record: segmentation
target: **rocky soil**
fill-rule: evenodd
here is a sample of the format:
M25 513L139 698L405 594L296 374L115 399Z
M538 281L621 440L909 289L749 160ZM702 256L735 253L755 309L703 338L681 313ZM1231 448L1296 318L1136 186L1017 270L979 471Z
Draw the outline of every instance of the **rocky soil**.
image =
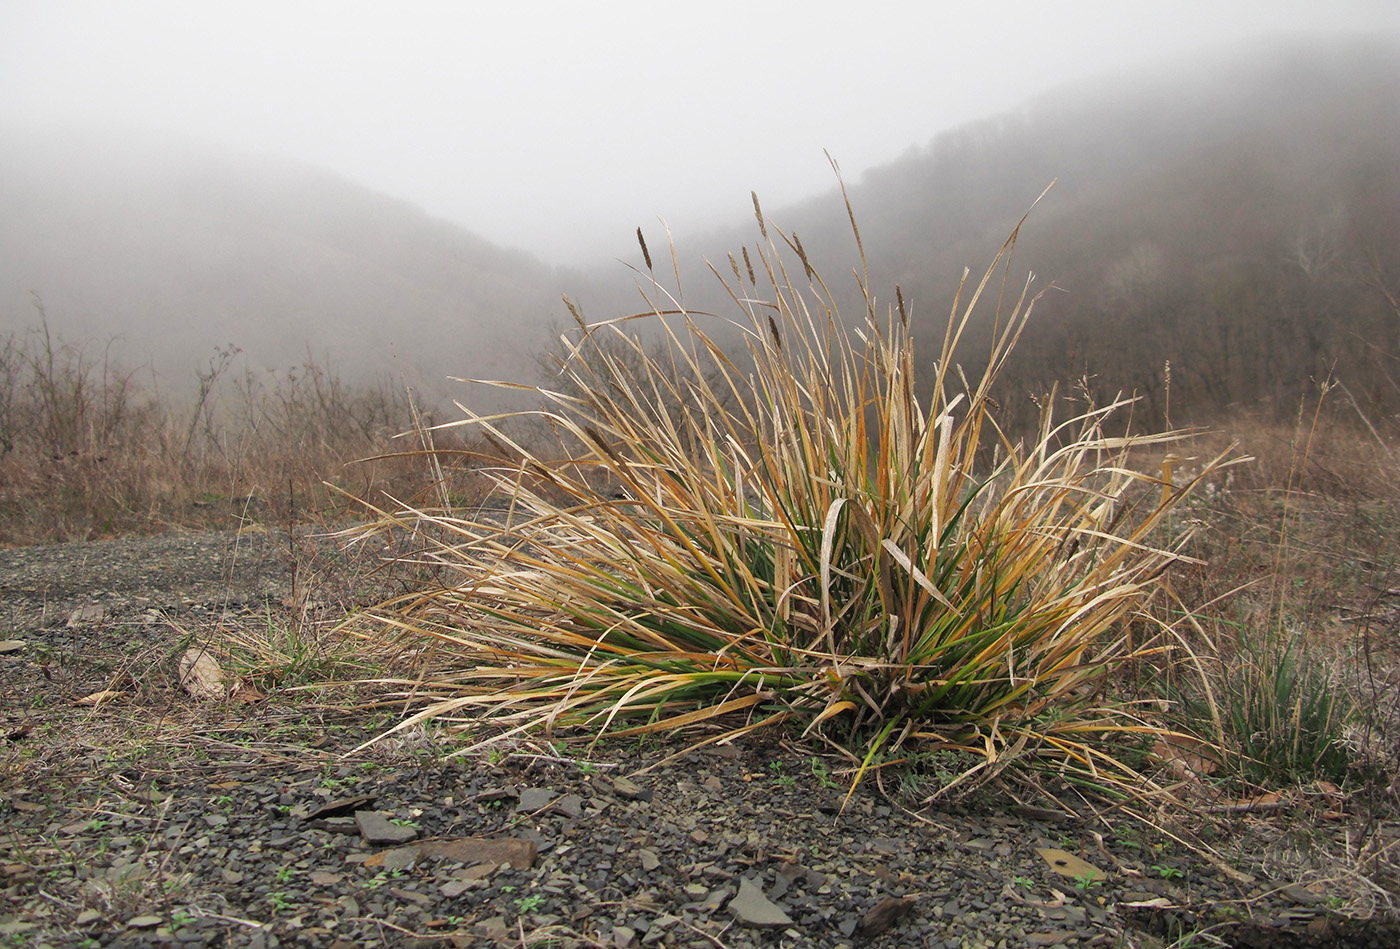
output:
M1385 801L1296 793L1251 813L1168 808L1138 817L1060 789L998 788L958 804L919 809L936 776L911 767L864 783L847 803L842 762L777 735L678 755L682 744L606 744L590 756L529 738L492 754L450 757L441 733L417 727L355 750L399 720L402 710L376 707L363 687L300 692L297 685L353 672L328 627L378 584L363 578L366 564L313 537L250 533L182 535L0 551L0 848L0 946L478 946L737 947L758 946L1391 946L1400 944L1389 887L1400 831ZM180 685L180 662L192 645L204 645L242 685L221 701L198 700Z

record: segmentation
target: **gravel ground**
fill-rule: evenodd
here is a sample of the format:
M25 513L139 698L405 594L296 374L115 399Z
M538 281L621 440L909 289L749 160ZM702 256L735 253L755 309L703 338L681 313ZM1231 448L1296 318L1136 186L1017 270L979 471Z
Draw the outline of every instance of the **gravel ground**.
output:
M445 759L432 731L416 729L347 754L397 719L339 690L334 701L287 687L323 657L326 627L368 589L353 561L314 538L247 532L183 535L0 551L0 595L7 624L0 661L0 946L592 946L727 947L766 946L1167 946L1392 946L1400 944L1385 864L1367 865L1364 853L1400 850L1395 814L1373 802L1297 799L1264 813L1204 816L1178 809L1150 815L1157 828L1069 795L1001 789L960 804L911 813L919 795L865 782L842 810L845 783L836 761L772 736L668 759L681 745L606 745L589 760L571 760L542 743L522 742L503 755ZM303 663L251 664L249 688L227 701L198 703L180 688L177 664L190 643L254 643Z

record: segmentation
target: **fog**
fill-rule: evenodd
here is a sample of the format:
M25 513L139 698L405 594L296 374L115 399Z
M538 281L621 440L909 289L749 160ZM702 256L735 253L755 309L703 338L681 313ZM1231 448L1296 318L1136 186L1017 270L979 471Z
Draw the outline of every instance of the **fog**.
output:
M1188 74L1195 58L1251 37L1365 33L1400 35L1400 6L1394 0L1122 3L1118 0L1022 1L995 4L783 2L460 3L247 2L235 5L0 0L0 127L113 125L183 135L265 156L305 162L403 200L500 244L525 249L551 263L586 264L621 253L637 225L691 233L748 215L750 189L773 208L831 186L828 150L850 179L955 125L1011 108L1052 87L1151 63Z

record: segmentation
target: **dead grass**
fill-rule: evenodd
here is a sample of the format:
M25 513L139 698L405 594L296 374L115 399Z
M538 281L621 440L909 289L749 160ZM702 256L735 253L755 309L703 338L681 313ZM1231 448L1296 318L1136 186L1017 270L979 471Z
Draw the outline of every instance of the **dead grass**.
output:
M0 544L19 545L193 529L222 529L338 520L348 510L346 495L373 497L398 485L423 483L424 475L407 456L391 454L396 434L415 428L408 395L386 383L351 385L314 359L281 373L237 372L237 350L221 350L194 374L193 392L183 400L142 381L142 373L114 362L106 351L53 336L41 308L36 326L0 337ZM470 477L458 476L453 489L459 501L480 490Z

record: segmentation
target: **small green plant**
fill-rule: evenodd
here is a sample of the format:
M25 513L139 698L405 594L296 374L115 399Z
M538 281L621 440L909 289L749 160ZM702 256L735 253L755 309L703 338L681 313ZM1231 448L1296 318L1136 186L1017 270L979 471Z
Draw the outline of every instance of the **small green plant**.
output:
M1180 869L1176 867L1168 865L1154 864L1152 868L1162 880L1170 880L1179 879L1184 876L1184 872Z
M1087 871L1074 877L1074 884L1076 888L1082 891L1086 891L1101 885L1102 881L1098 874Z
M293 878L294 872L292 865L284 865L279 867L275 875L276 882L280 884L286 884Z
M1030 878L1023 876L1015 876L1012 881L1014 885L1018 886L1029 891L1034 885L1034 881Z
M275 891L268 894L267 900L274 913L280 913L286 911L292 906L292 902L287 893L280 891Z
M578 764L579 771L586 776L591 776L596 775L599 771L598 767L591 762L583 761Z
M821 788L838 788L837 783L831 779L828 769L824 761L819 758L814 756L811 760L811 769L813 774L817 779Z
M796 782L793 776L784 773L784 767L781 761L772 761L770 764L770 769L774 774L773 780L776 785L784 787L793 787Z
M407 818L389 818L389 823L402 827L415 828L419 828L420 825L415 821Z
M1303 782L1320 776L1340 783L1347 778L1351 759L1344 742L1345 728L1356 712L1332 665L1307 646L1304 633L1267 632L1259 636L1239 628L1236 655L1225 662L1221 677L1226 725L1239 751L1238 766L1245 779L1255 784L1274 785L1280 782Z
M516 899L515 903L518 913L524 915L532 912L544 903L545 897L540 894L533 894Z

